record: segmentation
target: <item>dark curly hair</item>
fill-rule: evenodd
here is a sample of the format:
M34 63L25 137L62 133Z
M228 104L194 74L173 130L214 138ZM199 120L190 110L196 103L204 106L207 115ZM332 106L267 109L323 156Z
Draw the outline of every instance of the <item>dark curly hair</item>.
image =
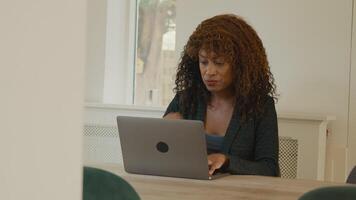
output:
M174 91L178 94L180 111L185 116L190 115L195 113L197 108L198 100L203 99L206 104L210 101L210 94L203 82L200 74L199 63L199 51L203 49L209 54L212 53L217 57L221 57L232 66L233 72L233 89L235 97L235 105L238 105L241 119L246 119L253 114L257 114L257 116L263 112L263 106L268 96L272 97L277 100L276 88L273 76L270 70L265 50L261 40L254 29L240 17L232 14L227 14L223 15L218 15L203 21L198 26L189 39L183 50L177 72Z

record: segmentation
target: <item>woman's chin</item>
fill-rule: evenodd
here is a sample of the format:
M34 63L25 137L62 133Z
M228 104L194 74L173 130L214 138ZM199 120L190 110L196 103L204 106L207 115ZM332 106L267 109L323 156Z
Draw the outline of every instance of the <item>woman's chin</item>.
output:
M221 91L221 89L217 87L213 86L206 86L207 90L210 92L217 92Z

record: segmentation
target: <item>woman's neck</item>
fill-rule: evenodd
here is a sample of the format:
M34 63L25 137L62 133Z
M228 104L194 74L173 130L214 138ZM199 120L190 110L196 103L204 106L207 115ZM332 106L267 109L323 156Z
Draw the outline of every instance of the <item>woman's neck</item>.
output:
M233 107L235 103L235 97L233 93L234 92L228 91L223 91L225 92L211 93L210 101L209 102L209 106L214 107L228 106L232 106Z

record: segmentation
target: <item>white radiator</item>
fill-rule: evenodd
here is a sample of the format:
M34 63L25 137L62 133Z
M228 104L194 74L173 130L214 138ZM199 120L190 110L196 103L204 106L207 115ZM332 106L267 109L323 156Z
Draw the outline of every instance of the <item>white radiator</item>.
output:
M117 127L113 126L91 125L84 125L84 164L97 163L115 163L117 164L122 163L121 150ZM297 178L298 141L289 137L280 137L279 141L280 149L279 160L281 171L281 177L286 178Z
M83 154L84 160L84 164L97 163L122 163L122 157L121 153L120 140L119 140L117 127L110 126L86 125L84 125L84 138L83 143L84 147Z

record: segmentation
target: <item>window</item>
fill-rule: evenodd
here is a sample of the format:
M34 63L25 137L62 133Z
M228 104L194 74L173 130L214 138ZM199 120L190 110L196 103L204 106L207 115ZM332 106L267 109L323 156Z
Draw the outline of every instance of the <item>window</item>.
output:
M175 19L176 13L175 0L137 0L137 9L136 46L135 69L134 103L138 105L166 106L170 102L173 96L174 79L175 71L176 73L177 61L175 47L176 24Z
M165 106L171 101L173 94L172 90L174 86L174 77L177 65L176 52L176 0L109 0L105 1L88 1L88 24L86 82L86 102L95 103L129 105Z

